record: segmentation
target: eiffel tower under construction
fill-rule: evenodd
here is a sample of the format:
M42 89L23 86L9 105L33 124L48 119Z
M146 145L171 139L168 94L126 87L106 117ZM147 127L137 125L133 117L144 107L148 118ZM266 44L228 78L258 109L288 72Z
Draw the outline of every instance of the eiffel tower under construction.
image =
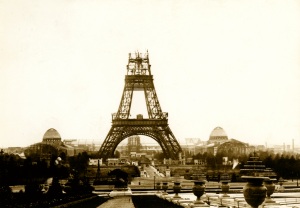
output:
M176 159L180 159L182 150L179 144L171 130L168 124L168 113L162 111L155 89L153 81L153 76L151 73L151 66L149 60L148 50L146 54L139 53L129 54L127 69L127 73L125 76L125 84L120 104L117 113L112 114L112 125L99 151L99 156L105 160L110 157L112 157L115 150L119 143L125 139L134 135L142 135L150 137L156 141L161 147L166 158ZM148 119L144 118L141 114L137 115L136 119L129 118L133 95L137 91L144 91L146 105L148 114Z

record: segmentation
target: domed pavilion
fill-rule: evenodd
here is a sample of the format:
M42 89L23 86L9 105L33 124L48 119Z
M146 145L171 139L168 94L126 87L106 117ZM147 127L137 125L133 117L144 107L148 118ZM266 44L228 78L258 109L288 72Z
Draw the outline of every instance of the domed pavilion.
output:
M61 137L57 130L53 128L49 128L51 129L48 129L45 133L43 137L42 143L49 144L57 146L57 145L61 145L62 141L61 142Z
M228 141L228 137L226 133L223 128L222 128L218 126L219 127L214 128L210 135L208 142L208 144L221 144Z
M26 157L30 156L33 157L39 157L40 159L44 159L48 160L50 159L52 155L58 155L63 152L66 154L71 151L68 150L70 150L74 152L74 148L71 148L67 146L62 142L61 137L57 130L53 128L49 128L45 133L41 142L33 144L26 148L24 152Z

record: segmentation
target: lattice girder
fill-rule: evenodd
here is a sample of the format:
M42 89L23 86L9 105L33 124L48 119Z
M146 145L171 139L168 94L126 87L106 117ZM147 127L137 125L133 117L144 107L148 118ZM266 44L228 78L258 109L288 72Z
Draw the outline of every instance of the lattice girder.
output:
M153 82L153 76L151 75L126 75L125 78L125 84L121 100L118 111L116 115L116 118L121 119L128 119L130 114L130 110L132 102L133 92L136 91L144 91L145 99L147 108L148 116L151 119L159 119L164 118L164 114L162 112L158 99Z

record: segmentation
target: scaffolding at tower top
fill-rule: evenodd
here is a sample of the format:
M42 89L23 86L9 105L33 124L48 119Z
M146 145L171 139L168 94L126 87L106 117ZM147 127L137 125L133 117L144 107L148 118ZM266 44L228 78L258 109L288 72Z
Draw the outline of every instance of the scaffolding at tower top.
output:
M149 60L149 56L148 51L145 53L141 53L137 52L133 53L129 53L128 63L127 68L127 75L151 75L151 71L150 68L151 66Z

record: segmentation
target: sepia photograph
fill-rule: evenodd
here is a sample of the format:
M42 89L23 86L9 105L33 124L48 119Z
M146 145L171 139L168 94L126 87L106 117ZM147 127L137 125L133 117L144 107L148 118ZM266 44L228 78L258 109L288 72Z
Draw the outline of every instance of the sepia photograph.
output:
M252 207L257 208L300 207L300 107L300 0L141 0L46 0L42 1L0 0L0 198L0 207L123 207L128 208L175 207Z

